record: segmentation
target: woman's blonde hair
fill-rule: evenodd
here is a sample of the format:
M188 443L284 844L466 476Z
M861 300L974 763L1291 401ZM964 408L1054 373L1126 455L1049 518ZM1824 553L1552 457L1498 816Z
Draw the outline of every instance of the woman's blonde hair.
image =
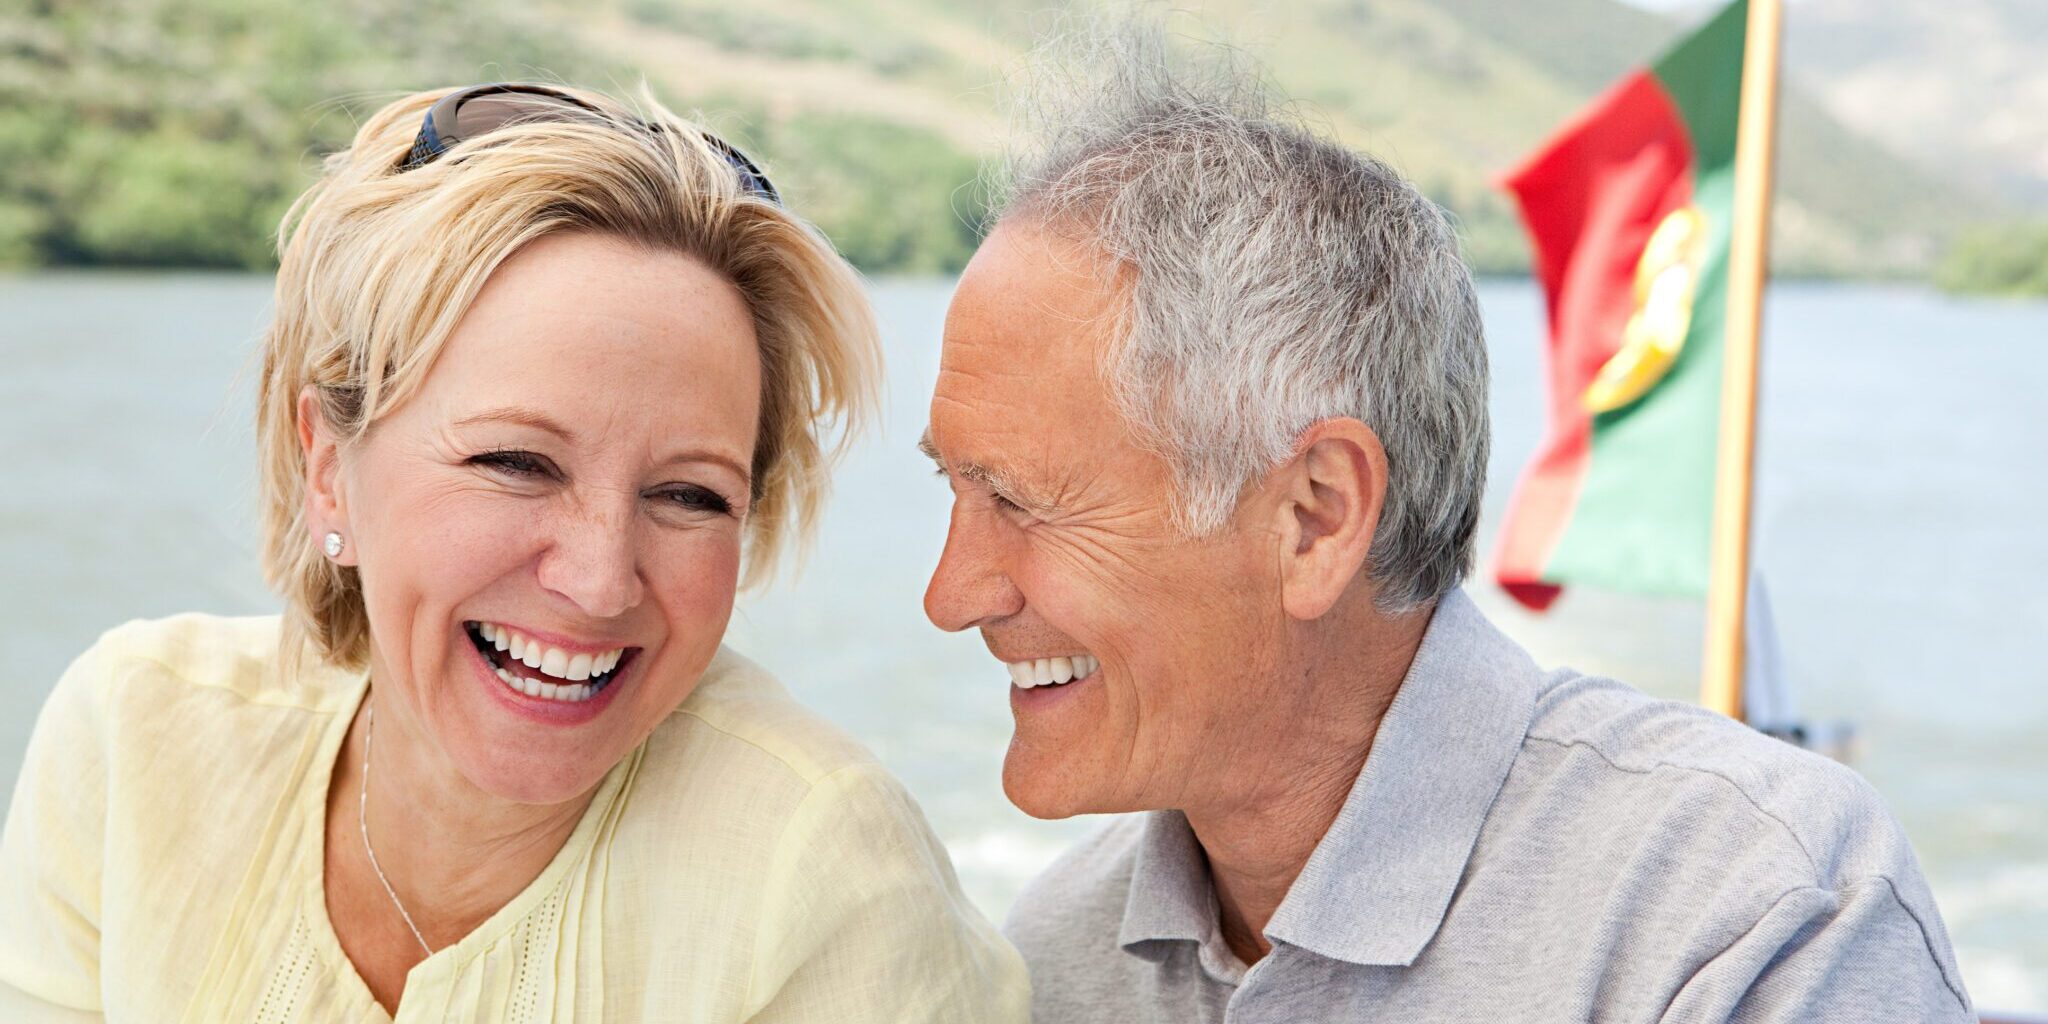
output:
M323 177L295 202L280 226L274 321L264 335L257 422L266 577L287 601L283 636L287 665L310 643L325 662L357 669L368 662L369 630L357 573L322 556L304 523L306 464L296 424L298 395L311 385L328 429L348 445L417 390L449 336L494 270L521 247L545 235L586 230L701 260L736 286L752 313L762 362L762 390L748 524L746 585L767 579L780 549L805 540L825 494L834 457L872 410L880 367L875 325L857 275L820 234L781 206L748 189L724 154L697 128L644 96L635 111L598 93L554 87L602 111L598 118L514 123L457 145L437 161L400 173L425 112L446 90L414 94L383 107L360 128L350 148L327 159Z

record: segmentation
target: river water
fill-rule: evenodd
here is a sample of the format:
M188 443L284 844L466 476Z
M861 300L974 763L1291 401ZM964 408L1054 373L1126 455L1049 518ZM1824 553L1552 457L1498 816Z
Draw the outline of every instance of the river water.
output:
M1774 287L1768 304L1754 557L1766 579L1799 709L1813 721L1854 725L1856 763L1903 820L1940 900L1972 994L1981 1005L2048 1012L2048 607L2048 303L1966 302L1908 288L1793 284ZM112 623L192 609L238 614L274 610L255 561L248 356L267 312L269 280L259 276L43 274L0 279L0 645L11 667L0 679L0 802L11 790L36 707L67 661ZM802 699L860 735L905 779L950 847L970 894L998 919L1021 883L1094 821L1034 822L1004 802L997 773L1008 736L1007 675L972 636L941 635L923 620L919 598L945 532L948 493L916 451L950 281L885 281L874 287L890 358L885 422L846 462L816 550L801 578L742 601L730 642L776 671ZM1573 592L1548 616L1527 615L1476 582L1473 596L1541 660L1615 675L1661 696L1692 698L1703 627L1699 602ZM1481 549L1489 550L1512 481L1540 434L1541 297L1527 281L1498 281L1480 289L1494 356L1494 456Z

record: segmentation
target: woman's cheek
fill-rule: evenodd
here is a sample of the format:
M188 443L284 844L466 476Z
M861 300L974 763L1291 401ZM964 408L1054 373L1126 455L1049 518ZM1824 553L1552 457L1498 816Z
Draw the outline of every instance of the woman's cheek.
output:
M720 535L695 537L664 552L655 587L660 591L670 634L692 651L704 651L705 661L720 642L732 610L741 560L741 544L736 529Z

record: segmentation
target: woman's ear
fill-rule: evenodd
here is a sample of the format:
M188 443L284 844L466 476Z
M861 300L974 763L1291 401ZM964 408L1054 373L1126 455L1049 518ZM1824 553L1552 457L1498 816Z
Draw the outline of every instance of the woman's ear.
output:
M1298 437L1296 455L1286 468L1283 499L1277 511L1287 547L1281 553L1283 602L1287 614L1298 620L1318 619L1332 608L1364 568L1384 504L1388 482L1387 459L1377 434L1357 419L1342 417L1316 422Z
M345 542L351 540L344 483L339 470L339 444L322 410L316 386L308 385L299 394L297 405L297 430L304 458L305 476L304 518L310 539L317 547L324 549L326 535L338 532ZM332 558L338 565L355 565L354 545L344 543L341 552Z

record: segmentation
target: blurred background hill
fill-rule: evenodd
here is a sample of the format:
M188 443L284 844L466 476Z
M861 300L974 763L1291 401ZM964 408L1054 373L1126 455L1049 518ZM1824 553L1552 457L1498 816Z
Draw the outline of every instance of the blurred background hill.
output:
M30 0L0 18L0 265L268 266L277 216L365 112L403 91L502 78L550 78L624 91L645 79L668 105L705 111L720 130L763 158L794 204L870 273L954 271L973 249L980 206L976 167L1000 141L999 84L1054 16L1046 7L938 0L502 0L365 0L325 6L270 0ZM1788 90L1783 113L1776 265L1783 274L1940 278L1960 288L2048 289L2048 235L2028 224L2048 216L2048 71L2028 55L2048 52L2048 6L2031 0L1793 0L1788 10ZM1210 0L1194 10L1267 65L1304 111L1349 143L1389 159L1459 216L1473 264L1488 273L1526 270L1527 252L1508 201L1490 182L1619 73L1654 56L1705 9L1651 10L1611 0Z
M1803 75L1802 84L1852 127L1946 175L2039 210L2048 210L2048 58L2048 4L2030 0L1799 0L1796 16L1800 31L1788 38L1788 59Z

